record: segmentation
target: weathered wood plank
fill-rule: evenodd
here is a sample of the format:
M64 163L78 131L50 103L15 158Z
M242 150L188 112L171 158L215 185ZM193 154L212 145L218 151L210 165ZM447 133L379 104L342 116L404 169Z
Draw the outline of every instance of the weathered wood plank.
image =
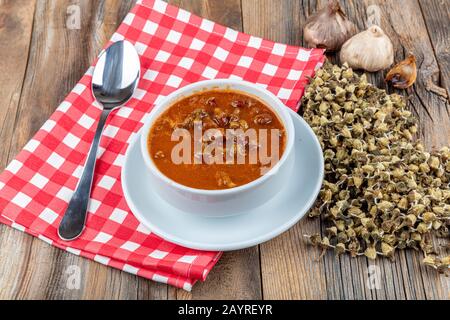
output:
M340 1L350 18L363 30L368 27L367 8L371 5L377 5L380 10L380 24L394 42L396 53L396 61L401 60L408 51L412 51L424 62L419 69L419 79L412 90L400 93L409 95L410 103L421 121L421 138L429 148L449 144L450 131L448 104L425 89L424 79L430 74L436 74L438 65L436 62L420 9L416 1L368 1ZM420 255L412 252L400 254L396 262L392 263L386 260L380 260L370 264L365 258L353 259L346 257L335 258L332 253L327 253L321 262L313 264L319 273L324 271L326 275L326 292L320 292L319 296L331 299L367 299L444 298L448 295L448 284L437 275L428 278L430 272L420 266ZM264 298L299 298L316 296L312 289L322 286L316 284L321 274L307 275L308 279L317 278L313 286L305 285L305 271L308 263L314 263L308 255L311 251L306 248L301 260L302 267L295 263L289 264L295 254L300 255L302 243L296 238L303 233L310 233L319 231L318 225L307 226L312 222L305 220L281 237L261 246ZM243 0L244 31L271 39L297 45L302 44L302 24L310 14L325 5L326 1L264 1L261 6L261 1ZM378 267L382 287L378 290L371 290L367 285L368 277L374 265ZM387 87L383 80L384 72L369 75L370 81L380 87ZM302 228L308 229L307 232L294 232ZM334 55L329 55L333 62L337 60ZM289 236L291 241L282 241ZM291 270L301 270L294 274ZM270 254L273 250L278 254Z
M438 72L438 67L419 6L417 1L349 1L343 2L346 11L351 19L356 22L361 30L368 27L367 12L370 5L380 12L379 24L392 40L395 50L395 61L401 61L408 52L413 52L418 59L418 79L415 85L407 91L393 90L384 83L385 71L369 75L369 80L379 87L385 88L390 92L396 92L409 97L409 105L420 121L420 137L429 149L449 144L450 134L450 121L447 103L427 90L425 85L429 75ZM380 269L383 289L371 291L374 298L401 299L445 298L448 293L448 283L437 275L431 276L429 271L420 265L421 255L412 251L399 254L395 263L384 260L375 262Z
M342 256L338 258L331 258L335 255L331 252L326 254L324 262L327 274L333 273L337 273L337 281L328 281L328 299L401 299L403 292L403 281L397 277L402 273L392 272L392 266L397 265L385 260L379 260L375 262L368 261L366 258L353 259L347 256ZM362 1L342 1L341 3L344 10L348 16L357 26L359 31L363 31L373 23L379 24L384 29L387 24L383 15L368 18L367 11L370 5L377 5L373 0L366 3ZM386 87L383 78L383 72L368 74L369 81L379 87ZM380 280L380 285L379 289L371 289L368 284L370 272L376 272L371 274L377 276L376 280ZM338 54L334 54L329 57L334 62L339 62ZM318 1L318 7L325 5L325 1Z
M0 79L0 143L2 150L0 157L0 171L8 164L8 151L16 118L26 69L31 38L35 7L36 1L6 1L0 0L0 69L2 73ZM10 292L14 292L21 279L27 261L27 257L25 248L31 244L31 237L20 236L20 232L1 224L0 229L0 288L0 299L8 298ZM18 268L11 268L12 265L21 266Z
M77 2L81 13L81 26L79 30L66 28L66 18L67 8L74 2L61 0L45 1L37 1L28 66L23 87L16 124L11 135L5 140L11 139L10 160L22 147L44 122L79 79L131 7L134 1L92 1L86 0ZM167 299L167 286L151 283L147 280L81 258L52 247L39 240L15 231L9 231L2 236L0 260L14 259L17 264L5 263L0 264L1 293L3 298L34 298L51 299L88 298L100 299L109 298L150 298ZM69 275L65 273L70 265L81 269L81 289L72 291L66 286ZM9 42L15 42L17 37L10 37Z
M260 275L259 257L258 246L244 250L224 254L216 267L212 270L205 283L199 283L194 286L192 293L188 293L182 290L169 289L169 299L257 299L261 298ZM241 7L240 0L231 0L227 1L215 0L174 0L169 2L193 13L221 24L228 26L237 30L242 30L242 26Z
M208 276L206 282L201 283L197 283L191 293L181 290L177 290L173 288L169 288L169 299L190 300L215 299L229 299L233 300L260 299L262 298L261 282L258 249L256 246L248 249L224 253L221 259Z
M0 69L2 73L0 80L1 95L0 96L0 140L3 150L8 149L9 144L16 118L17 109L19 104L21 92L27 64L35 7L36 1L15 1L11 0L7 1L1 0L0 3ZM0 156L0 168L3 169L7 163L8 152L2 152Z
M260 245L263 295L264 299L326 299L326 274L322 262L317 262L318 252L308 247L303 239L303 234L312 233L321 228L318 220L303 219L303 221L284 234L273 240ZM243 8L244 31L251 34L272 40L294 45L301 45L302 31L301 27L305 20L305 11L308 7L303 5L301 1L243 0L242 4Z
M395 50L395 61L401 61L408 52L413 52L418 59L419 70L417 83L410 89L406 91L393 90L384 83L385 72L369 74L369 81L380 87L385 88L390 92L396 92L408 97L410 107L416 114L420 122L420 137L429 149L449 144L450 134L450 128L448 104L436 95L430 94L425 85L429 75L438 73L438 65L428 35L422 14L417 1L381 1L368 0L364 1L346 1L342 3L348 15L358 26L361 31L368 27L368 10L370 6L379 10L369 10L369 12L379 11L379 24L392 40ZM434 276L420 264L421 255L415 252L401 252L394 263L384 260L380 260L375 263L379 268L382 281L380 290L365 290L368 298L399 299L445 298L448 294L448 285L447 281L435 274ZM348 290L342 295L333 295L337 298L347 297ZM341 263L341 268L346 269L350 267L348 263ZM344 283L350 280L344 273L342 279ZM363 281L356 286L364 286ZM377 18L371 17L372 22ZM360 262L360 267L364 267Z
M383 21L385 21L385 30L391 38L395 47L396 61L403 59L408 52L412 52L416 55L418 62L418 76L416 84L405 92L399 92L409 97L409 105L416 114L419 120L419 137L428 149L437 148L450 144L450 106L448 102L435 92L429 90L430 82L436 81L435 76L441 73L440 66L437 59L441 61L435 54L433 46L429 37L431 33L435 34L439 28L428 32L418 1L376 1L381 9ZM447 299L450 292L450 280L427 269L420 263L422 255L415 252L408 252L400 256L402 274L404 279L405 296L409 299ZM436 8L435 15L442 9ZM367 5L375 2L366 1Z
M419 0L419 4L423 14L425 23L427 27L427 31L432 44L439 69L440 71L430 76L430 82L425 83L429 85L427 89L441 96L445 99L445 92L448 99L450 96L450 1L446 0Z

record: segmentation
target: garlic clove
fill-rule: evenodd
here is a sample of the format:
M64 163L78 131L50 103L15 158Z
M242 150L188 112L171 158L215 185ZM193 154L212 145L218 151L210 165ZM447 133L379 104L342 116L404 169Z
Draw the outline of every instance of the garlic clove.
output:
M416 57L411 53L406 59L402 61L397 64L390 70L386 76L385 81L387 82L391 82L394 87L401 89L405 89L413 85L416 80L417 76Z
M393 44L389 38L380 27L374 25L364 31L357 34L345 42L341 49L340 56L341 63L347 62L350 67L354 69L362 69L370 72L374 72L385 69L392 65L394 60L394 55Z
M347 17L340 5L338 0L329 0L327 6L321 9L316 13L309 17L304 28L304 39L308 46L308 47L321 48L325 49L330 52L339 50L344 42L356 33L356 27Z

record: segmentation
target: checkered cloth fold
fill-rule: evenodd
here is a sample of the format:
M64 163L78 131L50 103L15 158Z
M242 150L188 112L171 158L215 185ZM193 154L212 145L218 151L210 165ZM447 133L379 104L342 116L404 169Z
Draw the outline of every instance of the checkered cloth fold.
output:
M276 43L235 31L197 16L159 0L141 0L128 14L108 44L125 38L134 44L140 56L142 68L142 77L135 95L125 106L111 114L101 139L85 231L80 238L72 242L64 242L57 237L57 228L80 177L101 111L91 95L90 86L93 68L91 67L52 115L0 176L0 222L9 225L39 238L61 249L134 274L189 290L197 280L204 280L222 253L192 250L167 242L149 231L132 215L126 203L121 188L120 174L128 144L142 126L144 117L160 99L180 87L200 80L216 78L236 78L260 84L275 94L289 107L296 110L308 79L322 63L324 58L322 50L312 50Z

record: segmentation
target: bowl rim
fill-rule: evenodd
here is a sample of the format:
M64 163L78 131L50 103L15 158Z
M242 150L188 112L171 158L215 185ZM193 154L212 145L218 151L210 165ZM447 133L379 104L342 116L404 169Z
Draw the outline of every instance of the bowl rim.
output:
M174 91L155 105L145 119L144 124L140 132L140 147L144 162L152 174L167 184L175 188L192 194L209 196L220 195L230 195L254 188L262 184L278 171L286 161L291 152L294 145L295 131L294 125L287 106L282 103L280 99L271 92L260 85L242 80L228 79L213 79L195 82L180 88ZM160 114L180 99L191 95L198 91L219 90L224 89L227 87L233 90L240 91L245 94L252 95L261 100L277 115L283 124L287 134L287 139L285 149L282 156L279 160L267 173L252 181L243 185L237 187L226 189L202 189L190 187L182 184L171 179L162 173L156 166L150 156L147 140L153 124ZM246 91L250 88L257 92L256 94ZM265 96L273 101L270 102L259 95ZM239 86L239 88L231 88L234 86Z

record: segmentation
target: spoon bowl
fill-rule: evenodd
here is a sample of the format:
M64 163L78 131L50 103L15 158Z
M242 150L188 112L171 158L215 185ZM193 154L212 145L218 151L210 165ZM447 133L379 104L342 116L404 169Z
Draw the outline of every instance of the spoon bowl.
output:
M95 67L92 79L92 92L96 100L103 105L104 109L112 109L126 103L132 96L138 83L140 72L140 65L138 53L130 42L126 41L119 41L112 45L102 53Z

